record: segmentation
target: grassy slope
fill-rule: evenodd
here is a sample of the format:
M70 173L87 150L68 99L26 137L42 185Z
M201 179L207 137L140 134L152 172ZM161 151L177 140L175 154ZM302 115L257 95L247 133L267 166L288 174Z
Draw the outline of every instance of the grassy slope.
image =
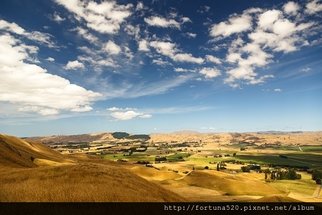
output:
M80 157L74 156L70 158L75 162L66 164L66 157L38 143L30 143L15 137L0 135L0 202L9 201L20 201L71 202L93 201L97 202L112 201L184 201L184 198L165 189L136 175L122 167L122 165L99 159L87 158L86 156ZM30 157L37 158L33 161L38 161L45 162L48 166L37 167ZM62 161L63 165L58 165Z
M34 142L28 142L18 138L11 136L0 134L0 165L8 166L13 167L33 167L37 166L33 163L32 158L37 158L55 161L65 161L65 157L59 153L50 149L50 148L40 143Z
M75 165L52 167L47 167L23 169L12 169L5 172L1 170L0 177L0 201L23 201L66 202L102 202L111 201L115 202L122 201L183 201L183 199L177 195L139 177L126 170L121 167L110 165L87 162Z

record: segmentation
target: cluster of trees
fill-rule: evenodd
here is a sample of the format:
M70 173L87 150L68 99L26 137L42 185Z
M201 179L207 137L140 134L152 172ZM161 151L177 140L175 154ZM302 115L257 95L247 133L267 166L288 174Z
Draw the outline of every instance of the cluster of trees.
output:
M292 180L301 179L301 175L296 173L297 172L293 169L281 170L280 169L278 170L268 171L270 170L265 171L265 179L280 180Z
M143 160L139 160L138 162L137 160L137 164L142 164L147 165L145 164L150 164L150 162L148 161Z
M148 135L143 134L131 135L125 132L116 132L112 133L112 136L117 139L124 139L122 138L134 140L137 139L141 139L142 141L146 141L150 139L150 136Z
M227 168L225 166L227 165L223 162L218 162L217 165L216 169L218 170L216 171L219 171Z
M125 132L115 132L111 134L113 135L112 136L117 139L121 139L129 136L131 135Z
M167 158L166 157L156 156L155 158L155 162L158 162L167 161Z
M261 170L261 166L256 164L250 164L252 165L242 166L241 168L242 172L250 172L252 170L256 171L260 171Z
M321 172L317 170L313 170L312 175L312 179L316 181L316 184L321 184L322 176L322 172Z

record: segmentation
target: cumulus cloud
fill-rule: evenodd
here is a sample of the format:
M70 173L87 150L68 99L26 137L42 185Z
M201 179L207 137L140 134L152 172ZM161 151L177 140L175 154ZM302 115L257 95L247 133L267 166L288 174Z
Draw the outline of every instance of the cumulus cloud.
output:
M182 23L187 23L188 22L192 23L191 19L188 17L182 17L181 20Z
M58 4L64 6L69 12L73 13L76 19L80 21L80 20L84 20L87 27L101 33L112 34L116 34L119 30L121 25L125 20L127 18L131 15L131 9L133 6L132 4L122 5L117 4L115 1L105 1L98 3L94 1L76 0L64 1L66 0L55 0Z
M295 15L297 14L300 8L299 4L295 2L291 1L289 2L285 4L284 4L283 8L284 12L288 14Z
M154 59L153 58L152 63L160 66L165 66L172 65L170 62L166 61L161 58L156 58L158 59Z
M107 109L110 112L110 116L117 120L130 120L136 118L151 118L152 116L151 114L145 113L143 113L136 110L138 109L132 108L122 108L112 107Z
M68 62L65 66L64 68L67 70L72 70L83 69L85 68L84 64L78 61L79 60L76 60L72 61L68 61Z
M149 45L147 40L143 39L139 41L138 42L138 49L139 51L148 52L149 50L149 46L148 48Z
M100 71L105 67L118 67L118 63L108 56L106 56L106 51L98 50L93 50L93 47L89 48L85 46L82 46L78 48L78 49L84 52L84 55L81 55L76 58L83 63L89 64L95 70Z
M109 40L104 46L103 48L105 52L106 52L111 55L118 55L121 51L121 47L114 43L113 41Z
M314 14L322 11L322 3L319 3L321 2L317 0L313 0L309 2L306 5L306 7L305 12L309 14Z
M250 15L248 14L243 14L239 16L234 16L232 17L227 21L212 25L211 29L210 30L210 35L213 37L221 36L226 37L236 33L238 33L250 30L252 26L252 19Z
M211 62L215 64L221 64L221 60L218 58L214 56L210 55L206 55L206 60L209 62Z
M0 30L2 30L25 37L25 38L36 42L47 46L50 48L56 48L56 46L54 42L51 39L52 36L50 34L37 31L34 31L28 32L23 28L15 23L11 23L6 21L7 20L0 20Z
M35 112L44 115L50 115L57 114L63 111L69 111L76 112L92 110L91 103L101 97L101 95L92 91L84 89L83 87L70 83L67 79L49 73L44 69L37 65L27 62L31 51L35 49L25 44L20 40L9 34L0 35L0 79L5 81L0 81L0 101L14 104L19 106L19 111Z
M46 60L50 62L54 62L56 60L54 58L50 57L46 58Z
M168 19L158 16L150 16L152 17L144 18L144 20L148 25L153 26L165 28L169 28L170 27L180 29L180 23L173 19Z
M260 28L265 30L270 29L273 27L273 23L278 20L281 16L282 15L281 11L277 10L269 10L259 15L258 24L258 25Z
M91 43L96 44L99 42L99 39L94 35L88 31L88 30L81 27L76 27L78 28L74 29L80 37L81 37L85 39Z
M64 21L66 19L62 17L57 13L55 12L52 17L52 20L58 23L60 23Z
M204 59L200 57L194 57L192 54L188 53L183 53L177 48L176 44L171 42L165 41L152 41L148 44L152 47L155 48L158 53L168 57L177 62L187 62L191 63L202 64L204 61Z
M175 68L174 71L177 72L195 72L195 70L193 69L188 69L182 68L178 67L180 68Z
M200 74L204 75L206 79L207 78L214 78L220 75L221 74L220 71L215 68L205 67L207 68L203 68L200 70Z
M187 32L186 35L190 38L196 38L197 34L195 33Z
M201 64L204 62L204 59L200 57L194 57L192 54L188 53L177 53L171 58L175 61L180 62L188 62L192 63Z
M142 2L138 2L136 6L136 10L138 11L144 9L144 4Z
M276 9L266 10L254 8L246 10L241 14L234 15L226 21L213 25L210 32L210 36L217 37L222 40L226 37L235 35L237 38L233 40L229 43L225 60L230 65L226 70L227 77L224 82L234 87L238 87L240 83L252 84L257 84L261 83L274 76L270 74L261 75L257 72L257 68L262 68L274 61L274 54L279 52L286 53L292 52L297 50L301 47L309 44L306 38L309 35L305 32L316 25L316 23L299 17L300 7L298 3L291 1L282 6L282 10ZM290 15L296 15L296 17L288 16ZM206 56L206 61L210 58Z

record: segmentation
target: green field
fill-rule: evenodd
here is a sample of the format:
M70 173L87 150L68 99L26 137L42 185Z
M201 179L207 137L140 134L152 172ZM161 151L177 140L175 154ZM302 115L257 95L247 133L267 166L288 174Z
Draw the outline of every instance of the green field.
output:
M153 155L149 155L145 153L141 153L135 152L131 155L130 156L126 156L122 153L117 154L113 154L103 155L102 157L105 159L116 161L116 160L121 159L131 161L135 161L133 162L140 161L145 161L154 162L155 158L155 156Z
M155 160L156 155L151 155L147 153L138 152L134 152L132 155L126 156L125 155L121 153L117 154L112 154L101 156L105 159L111 160L115 161L121 159L135 162L140 161L145 161L154 162ZM190 154L188 153L174 153L176 154L171 154L167 156L166 157L168 162L175 162L182 161L186 158L190 156Z
M317 169L322 170L322 155L318 154L309 153L301 152L296 153L282 154L287 157L280 157L279 154L268 154L252 153L238 152L234 158L233 156L227 157L218 157L197 155L193 155L185 159L186 160L194 163L198 165L206 165L210 163L223 161L228 160L235 160L241 161L247 163L268 164L276 165L294 167L307 167L313 169Z
M266 147L264 148L267 149L281 150L290 151L296 151L301 152L301 150L304 152L322 152L322 146L319 145L315 146L316 145L308 146L301 146L299 149L299 146L295 146L285 145L279 146L277 145L273 147L272 146Z
M177 153L170 155L166 157L167 159L167 161L171 162L175 162L182 161L186 158L190 156L190 154L188 153Z

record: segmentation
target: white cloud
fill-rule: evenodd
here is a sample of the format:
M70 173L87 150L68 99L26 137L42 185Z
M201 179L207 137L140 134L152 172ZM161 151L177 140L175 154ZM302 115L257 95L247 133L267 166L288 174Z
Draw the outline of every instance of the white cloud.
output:
M134 56L131 50L129 50L131 49L125 46L123 47L124 49L124 55L130 60L132 60Z
M130 120L136 118L150 118L153 116L150 114L139 112L134 108L123 108L111 107L113 108L109 108L106 110L110 111L110 116L117 120Z
M182 68L178 67L180 68L175 68L174 71L177 72L195 72L195 70L193 69L188 69Z
M54 58L50 57L49 56L46 60L50 62L54 62L56 60Z
M47 46L50 48L54 48L56 47L55 43L51 41L51 35L47 33L44 33L37 31L28 32L23 28L15 23L10 23L4 20L0 20L0 30L2 30L22 36L23 36L27 39L32 40L39 43Z
M314 14L319 12L322 11L322 4L317 0L313 0L309 2L306 5L306 7L305 12L309 14Z
M235 33L238 33L250 30L252 26L252 19L250 15L246 14L241 14L243 15L231 17L228 21L224 22L221 22L218 24L213 25L210 30L210 35L213 37L221 36L226 37L231 35Z
M258 76L257 74L252 67L246 66L242 66L235 68L228 71L227 74L229 75L228 78L225 79L225 83L226 83L233 87L237 87L240 85L235 81L242 80L246 81L247 84L256 84L263 83L266 79L270 78L274 78L273 77L272 75L265 75L260 77L256 77Z
M128 110L132 110L132 108L121 108L115 107L111 107L106 109L109 111L113 111L111 112L117 111Z
M105 52L106 51L108 54L113 55L118 55L121 51L121 50L120 46L119 46L112 41L110 39L104 46L103 48Z
M148 119L146 118L151 118L152 116L152 114L143 114L139 116L139 118Z
M182 17L181 19L182 23L185 23L190 22L191 23L192 22L190 18L188 17Z
M51 115L55 115L59 114L59 111L56 109L46 108L35 106L24 106L26 107L22 107L18 108L18 111L21 112L35 112L40 114L41 115L46 116Z
M156 49L157 52L163 55L170 57L174 56L174 55L176 51L176 45L174 43L162 41L152 41L151 43L150 41L150 46Z
M310 67L306 67L300 70L302 72L308 73L307 72L311 71L311 68Z
M156 64L160 66L164 66L171 65L171 63L162 59L163 58L156 58L158 59L153 59L152 62L154 64Z
M58 23L60 23L64 21L65 19L66 21L66 19L62 17L57 13L55 12L52 17L52 20Z
M127 24L124 30L125 30L126 33L135 37L136 40L139 40L140 38L140 29L139 25L134 26L130 24Z
M71 84L68 80L56 75L50 74L44 69L34 64L28 63L28 59L30 54L30 47L11 35L6 34L0 36L0 79L5 81L0 82L0 101L18 105L20 111L36 112L42 115L51 115L60 113L62 111L69 111L76 112L82 110L89 110L92 102L100 98L101 95L74 84Z
M281 16L281 11L277 10L269 10L259 15L258 25L260 28L265 30L273 28L272 27L274 22L278 20Z
M204 62L203 58L199 57L195 57L191 55L193 54L187 53L179 53L175 54L172 58L174 61L179 62L187 62L191 63L202 64Z
M125 20L127 18L131 15L131 8L134 6L131 4L123 5L119 5L114 1L104 1L100 3L96 3L95 1L73 0L66 1L64 0L56 0L57 3L65 7L68 11L72 12L77 20L85 20L87 27L92 29L101 33L112 34L118 33L121 25Z
M296 31L296 27L295 24L286 19L279 19L281 20L277 20L273 25L273 29L272 27L273 33L274 33L281 37L285 37L290 35L294 33Z
M238 32L237 38L226 44L228 48L225 60L229 65L227 68L227 77L224 82L236 88L241 84L256 84L263 83L266 79L274 77L269 74L260 76L256 69L263 68L274 60L274 54L277 52L289 53L297 50L301 47L309 44L306 38L310 35L305 31L312 29L317 23L301 18L300 9L299 4L292 2L288 2L282 6L285 13L292 15L296 15L296 18L289 16L285 17L282 11L277 9L267 10L253 8L246 10L240 15L235 15L231 17L227 21L216 24L211 28L210 36L226 37ZM241 24L234 27L235 22L237 18Z
M10 23L4 20L0 20L0 28L1 30L5 30L19 35L26 35L26 33L25 29L24 29L16 24L17 23Z
M289 1L289 2L283 5L283 9L285 13L293 15L296 15L298 12L300 8L299 4L295 2L291 1Z
M141 114L134 111L128 111L120 112L122 111L118 111L116 112L112 112L110 115L114 118L120 120L129 120L134 118L140 115Z
M279 88L276 88L275 87L274 92L281 92L283 91Z
M138 50L141 51L148 52L149 50L148 44L149 45L147 41L148 40L141 39L143 40L138 41Z
M200 9L197 10L197 12L202 14L205 13L210 12L208 11L212 8L210 6L204 5L205 6L201 6Z
M180 29L180 23L173 19L167 19L162 17L156 16L150 16L152 17L144 18L144 20L148 25L153 26L165 28L171 27Z
M189 53L185 53L179 52L181 51L177 49L176 44L170 42L160 41L154 41L150 42L150 44L151 47L155 48L158 53L168 57L177 62L187 62L201 64L205 61L202 59L203 58L191 56L193 55Z
M85 68L84 64L78 61L79 60L76 60L72 61L68 61L68 62L65 66L64 68L67 70L72 70L83 69Z
M191 38L196 38L197 34L195 33L187 32L186 35Z
M205 67L207 68L203 68L200 70L200 74L204 75L206 79L207 78L214 78L218 76L220 76L221 72L220 74L220 71L215 68Z
M99 39L94 35L88 31L88 30L81 27L78 27L75 29L80 37L82 37L92 43L95 44L99 42Z
M77 48L85 53L86 54L78 56L77 59L82 62L89 64L97 71L103 71L101 70L105 67L117 67L119 66L117 62L116 62L105 54L102 54L107 52L100 50L94 50L85 46L82 46Z
M215 64L221 64L221 60L218 58L214 56L210 55L206 55L206 60Z
M142 2L138 2L136 6L136 10L138 11L144 9L144 4Z

